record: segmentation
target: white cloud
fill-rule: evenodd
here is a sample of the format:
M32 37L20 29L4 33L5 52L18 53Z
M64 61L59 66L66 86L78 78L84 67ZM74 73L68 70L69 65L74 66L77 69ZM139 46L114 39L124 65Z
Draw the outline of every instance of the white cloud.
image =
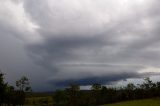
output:
M148 67L144 69L137 71L141 74L146 73L156 74L160 74L160 68L152 67Z
M34 41L34 42L40 39L40 37L37 33L36 30L38 27L35 23L31 22L31 21L25 11L23 5L23 3L21 2L16 3L11 0L3 0L1 1L0 2L0 13L1 13L0 17L0 21L4 23L6 25L4 25L0 27L4 27L7 32L11 32L11 31L13 32L13 36L19 37L20 38L28 42ZM14 32L16 32L19 34L15 34L14 36Z

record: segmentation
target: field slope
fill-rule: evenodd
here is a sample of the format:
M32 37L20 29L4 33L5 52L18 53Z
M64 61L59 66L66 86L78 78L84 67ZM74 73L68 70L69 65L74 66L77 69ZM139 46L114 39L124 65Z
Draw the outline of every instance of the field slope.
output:
M160 98L158 99L150 99L142 100L138 100L123 102L111 104L103 105L100 106L160 106Z

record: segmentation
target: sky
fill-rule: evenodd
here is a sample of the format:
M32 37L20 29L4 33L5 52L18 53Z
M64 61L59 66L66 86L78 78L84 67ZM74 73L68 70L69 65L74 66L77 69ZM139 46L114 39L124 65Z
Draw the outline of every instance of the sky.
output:
M133 82L140 82L140 80L136 80L146 77L150 77L157 76L152 79L160 81L160 24L160 4L159 0L0 0L0 68L5 75L6 81L13 85L17 79L24 75L28 77L30 80L33 90L38 91L47 91L65 87L71 83L77 83L83 86L88 86L94 83L100 83L104 85L111 85L126 81L130 81L131 78Z

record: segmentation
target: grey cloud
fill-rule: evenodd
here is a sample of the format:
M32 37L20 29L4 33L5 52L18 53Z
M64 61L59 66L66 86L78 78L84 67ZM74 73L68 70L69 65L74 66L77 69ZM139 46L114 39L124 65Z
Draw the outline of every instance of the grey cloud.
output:
M72 64L72 66L67 66L68 69L64 69L63 67L67 63L72 63L76 62L82 65L77 67L85 67L86 65L82 63L90 64L90 68L92 63L102 63L101 65L94 64L91 69L94 70L93 67L102 67L108 70L115 70L109 66L104 67L103 63L119 64L129 64L131 67L124 70L123 67L127 67L122 65L116 67L120 70L114 73L119 73L128 72L128 76L134 72L137 74L134 76L140 76L137 72L141 69L136 69L133 65L142 65L150 67L150 65L157 67L157 63L155 63L153 59L159 58L157 51L147 51L146 49L156 47L153 45L159 41L159 32L158 27L159 20L154 21L155 17L160 17L153 13L156 11L153 9L152 5L147 4L143 6L143 10L139 5L135 11L131 9L130 13L126 13L126 16L120 16L119 19L115 19L108 23L102 24L101 30L96 30L97 32L92 27L88 27L88 22L90 25L90 18L84 11L83 14L87 16L85 18L75 18L74 20L74 15L79 16L73 9L72 13L74 14L70 14L70 8L66 7L66 11L58 11L64 8L60 7L62 6L56 7L54 4L53 7L46 7L47 3L43 4L39 1L40 5L36 6L35 9L29 8L28 7L29 4L33 3L32 5L38 4L35 2L27 1L24 6L26 7L26 11L31 14L31 16L40 26L39 32L44 38L44 42L39 44L31 45L27 46L27 49L34 60L35 61L42 66L49 67L49 71L50 70L57 73L53 76L56 76L60 72L63 80L63 73L66 70L71 70L71 72L75 70L81 71L83 69L75 68L74 69L68 67L76 66L76 64ZM90 29L86 31L82 26L84 25L83 21L81 24L81 19L83 19L87 22L84 28ZM39 17L38 13L44 13L43 17ZM69 78L64 80L65 83L65 80L70 83L71 79ZM107 74L114 76L110 72L106 71ZM90 71L90 69L86 68L86 72ZM54 21L58 19L61 21L56 22ZM111 14L110 18L115 18ZM73 23L69 23L72 19ZM61 31L57 33L56 30ZM80 78L79 81L84 80ZM78 30L73 27L79 28ZM74 75L69 76L72 78ZM57 11L53 10L57 8ZM93 26L97 24L93 23ZM126 38L130 36L132 38ZM64 4L63 0L61 3ZM156 2L151 2L154 4ZM39 10L40 6L42 8ZM68 14L63 13L67 12ZM44 10L48 10L47 12ZM100 27L96 27L97 29ZM87 77L83 79L87 79ZM97 72L101 73L100 71ZM67 72L70 73L70 71ZM92 72L95 73L95 71Z
M139 76L138 74L134 73L120 73L118 74L113 74L98 76L89 76L85 78L75 79L69 78L65 80L49 80L48 82L59 87L64 87L69 85L70 84L74 83L78 84L82 86L86 86L91 85L95 83L99 83L103 85L109 84L108 85L115 81L126 80L128 78L138 78Z
M75 51L82 48L87 50L95 48L99 48L99 47L103 46L104 41L100 39L97 37L78 37L70 36L72 37L68 37L50 38L46 39L44 43L40 44L32 45L28 45L26 49L29 51L29 55L35 59L35 61L42 65L46 65L47 68L51 67L51 70L54 66L54 64L61 62L68 62L78 58L81 56L81 53L74 53L74 51Z
M146 2L129 1L129 0L123 3L117 0L109 1L103 0L99 1L83 0L67 0L69 1L61 0L62 1L56 0L16 0L13 6L18 7L19 3L24 5L13 12L11 8L3 9L0 8L0 12L4 14L0 16L0 35L2 39L9 39L8 37L4 38L5 35L12 35L11 43L13 40L17 48L19 44L15 43L19 41L14 39L21 38L21 50L16 54L23 54L28 62L27 63L33 62L31 67L25 64L21 65L30 70L34 67L36 73L39 69L41 77L45 72L45 76L43 79L49 79L49 83L57 86L61 86L74 81L83 85L87 85L96 82L102 83L103 84L125 79L130 78L139 78L150 75L154 73L146 73L140 74L139 71L151 67L158 68L160 67L159 62L160 57L159 52L160 52L159 43L160 39L159 34L160 21L159 8L159 1L157 0L149 1L151 0L146 0ZM3 50L8 47L7 45L5 46L0 46ZM17 10L23 10L19 13L16 13ZM7 0L10 4L12 4L11 0ZM9 16L13 17L11 21ZM40 83L41 79L37 78ZM19 69L17 65L15 69ZM18 71L18 72L25 73L25 72ZM9 13L9 15L3 13ZM36 26L38 28L32 28ZM0 57L4 57L1 54ZM3 42L2 44L7 44Z

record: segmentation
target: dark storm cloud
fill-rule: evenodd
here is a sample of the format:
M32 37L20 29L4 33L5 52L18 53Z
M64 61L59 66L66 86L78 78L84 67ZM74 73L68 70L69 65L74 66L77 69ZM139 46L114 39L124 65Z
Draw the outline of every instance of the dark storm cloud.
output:
M49 70L55 71L51 69L54 67L54 68L56 68L55 64L63 62L61 63L63 63L72 61L78 58L82 55L81 52L77 53L74 52L74 51L83 49L87 50L91 50L94 49L98 50L98 48L102 48L107 42L105 42L104 40L97 36L89 37L71 36L67 37L63 36L63 37L52 37L47 39L42 43L34 45L28 45L26 49L30 52L30 56L35 59L36 63L41 64L41 65L50 68L48 67L52 68ZM111 42L108 42L109 43L111 44ZM49 67L52 66L54 66L53 67ZM87 52L86 50L85 52Z
M155 44L159 42L159 24L160 20L153 20L160 15L154 14L156 9L152 6L157 2L148 2L153 4L152 5L146 4L147 5L132 5L138 8L134 8L129 11L126 11L125 15L119 16L119 19L115 19L110 12L109 14L109 18L113 18L113 20L110 22L102 24L101 30L97 30L100 27L97 27L96 32L93 28L88 26L88 23L92 22L93 26L97 26L95 22L89 20L92 19L89 15L93 15L91 14L87 15L87 12L82 12L84 13L80 15L86 15L85 17L73 18L79 14L74 11L70 11L70 9L75 8L72 4L70 5L74 7L60 7L66 2L62 1L59 7L52 5L54 7L49 7L45 8L48 3L42 4L40 0L38 7L36 2L32 2L32 0L30 0L25 2L26 11L30 13L33 20L40 26L39 33L44 37L44 41L39 44L29 45L27 48L31 57L35 60L34 61L42 66L44 66L54 73L56 72L55 76L60 73L62 80L65 75L65 71L71 74L68 78L62 81L62 82L55 79L55 84L58 85L58 83L63 84L67 82L68 83L72 80L76 82L82 82L86 80L86 86L91 79L94 83L96 80L101 80L107 83L107 78L106 81L102 75L102 80L95 71L90 71L97 67L102 67L106 70L105 74L111 76L108 80L110 81L116 79L113 74L110 73L111 70L114 70L114 68L110 68L110 66L103 67L104 63L119 64L130 64L129 68L125 69L122 67L128 67L124 65L115 65L118 71L112 73L127 73L126 78L124 75L124 79L138 76L139 77L138 70L152 66L160 67L154 61L160 58L159 54L155 51L149 50L155 48ZM79 68L74 68L74 71L71 67L77 65L71 63L77 63L82 65L77 67L85 67L88 63L92 68L88 69L87 67L85 71L90 73L87 78L83 78L76 79L75 76L79 76L71 73L76 70L78 73L83 69ZM136 69L133 65L142 65L144 68ZM36 5L35 8L28 8L31 3L32 5ZM117 76L115 75L119 80L123 79L121 75ZM44 13L43 17L39 17L40 13ZM92 73L96 73L95 77L91 78L95 75L90 74ZM90 12L91 13L93 12L90 10L85 10ZM97 12L96 10L94 14L96 16ZM77 12L81 12L81 6L79 11ZM97 71L100 73L99 68ZM62 11L61 9L67 9ZM96 63L91 65L90 63ZM46 13L45 9L48 10ZM39 11L39 6L41 8ZM64 65L68 63L69 65ZM141 6L143 6L142 10ZM53 2L56 3L56 1ZM66 70L72 70L70 71Z
M138 78L139 76L138 74L134 73L119 73L117 74L104 75L100 76L89 76L85 78L75 79L69 78L65 80L56 80L58 81L54 80L50 80L49 83L50 83L57 86L64 87L69 85L70 84L74 83L84 86L93 85L91 84L99 83L103 85L108 84L110 84L115 81L125 80L129 78L136 78L134 77Z
M148 76L149 74L143 73L139 73L136 71L134 70L140 70L146 68L143 66L136 66L120 65L104 64L90 64L84 63L80 64L76 64L72 63L74 64L63 64L58 66L62 68L60 69L67 71L65 72L61 72L61 74L57 74L57 75L53 77L48 79L48 81L49 83L57 86L58 87L64 87L72 83L76 83L82 85L82 86L86 86L91 85L95 83L100 83L105 85L106 84L113 84L113 82L125 80L125 81L129 78L143 78L144 76ZM153 73L150 73L150 76L152 74L153 76ZM65 75L60 75L63 74Z
M46 85L47 82L56 86L64 86L68 83L75 82L83 85L87 85L98 82L98 83L107 84L114 81L123 80L130 78L139 78L152 75L156 72L160 72L160 67L159 63L160 57L160 38L159 34L160 22L160 16L159 14L160 4L158 0L133 0L135 1L127 0L123 1L119 0L103 0L99 1L85 0L37 0L7 0L3 1L0 1L0 34L1 38L0 40L1 58L0 63L3 63L3 67L13 68L12 63L8 62L5 63L1 60L8 61L12 56L16 57L15 61L19 60L18 56L21 56L21 60L26 60L27 62L21 62L21 67L17 65L15 69L19 73L29 73L28 71L22 72L22 66L27 70L35 70L32 78L37 84L37 82L41 83L42 79L35 77L37 71L40 77L44 76L43 81ZM13 51L14 47L17 52L16 56L2 52L3 51ZM5 42L13 42L12 44L8 44ZM9 56L9 59L4 59ZM19 51L16 49L19 48Z

